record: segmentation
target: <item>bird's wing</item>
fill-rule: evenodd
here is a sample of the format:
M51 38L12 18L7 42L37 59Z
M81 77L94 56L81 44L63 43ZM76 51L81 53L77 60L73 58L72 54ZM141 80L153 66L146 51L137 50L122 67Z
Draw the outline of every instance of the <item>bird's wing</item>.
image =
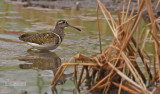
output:
M41 33L37 34L39 33L35 34L24 34L19 37L20 40L27 42L35 43L40 45L43 44L51 42L59 44L57 43L61 42L61 39L59 35L55 33L51 32L53 33Z

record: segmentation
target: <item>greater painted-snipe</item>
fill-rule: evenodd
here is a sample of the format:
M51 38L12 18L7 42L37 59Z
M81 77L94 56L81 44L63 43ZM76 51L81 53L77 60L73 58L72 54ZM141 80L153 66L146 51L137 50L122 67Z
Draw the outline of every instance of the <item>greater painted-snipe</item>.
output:
M80 31L81 31L80 29L71 25L66 22L68 21L62 20L58 20L56 24L55 29L51 32L39 33L33 34L25 33L27 34L23 34L18 38L21 40L28 43L28 44L32 46L33 47L27 50L31 50L34 49L45 50L51 50L55 49L60 45L64 38L64 28L67 27L71 27L76 29Z

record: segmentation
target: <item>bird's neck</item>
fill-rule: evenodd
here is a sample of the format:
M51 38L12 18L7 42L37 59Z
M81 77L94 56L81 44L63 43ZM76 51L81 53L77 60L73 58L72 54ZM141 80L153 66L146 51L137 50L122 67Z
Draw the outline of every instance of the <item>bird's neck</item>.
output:
M51 32L53 32L59 35L62 39L63 40L65 34L64 33L64 27L60 27L56 25L54 30Z

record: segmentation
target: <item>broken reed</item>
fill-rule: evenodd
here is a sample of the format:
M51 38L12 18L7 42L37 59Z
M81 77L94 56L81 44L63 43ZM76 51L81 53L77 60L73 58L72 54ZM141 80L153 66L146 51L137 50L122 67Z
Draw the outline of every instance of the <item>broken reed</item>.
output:
M128 92L136 94L142 93L146 94L151 93L158 92L159 88L155 87L156 88L151 91L147 91L147 87L151 86L157 82L160 77L160 60L159 62L160 54L160 47L157 34L156 21L159 20L154 17L153 12L152 5L150 0L142 0L141 2L137 0L138 9L136 14L135 9L135 5L131 5L130 4L131 0L129 0L128 7L127 5L127 9L125 12L125 0L123 0L123 7L122 12L120 15L120 10L118 8L118 22L117 24L110 13L99 0L97 0L98 4L97 11L97 21L99 34L100 46L100 52L101 52L100 56L94 57L92 58L79 54L71 58L71 60L67 63L63 63L58 70L51 84L54 87L60 78L61 76L68 66L74 66L74 72L75 82L77 83L77 87L80 87L83 82L89 79L90 81L91 87L89 91L92 91L98 89L98 90L102 90L103 93L107 93L110 88L114 86L118 87L119 89L118 94L120 94L122 89ZM101 45L100 30L98 16L98 11L99 7L105 19L111 30L113 34L114 38L111 45L106 46L105 50L101 51ZM151 23L145 26L144 26L142 32L137 29L141 21L143 13L144 12L143 7L145 4L147 8L146 11L148 12ZM149 36L149 33L154 42L153 44L155 45L154 52L155 52L154 57L148 56L149 52L146 52L145 49L146 41ZM148 80L142 71L136 59L138 58L139 56L143 64L146 72L148 76ZM78 67L76 66L82 66L80 74L79 79L77 79L78 71ZM149 63L153 65L153 69L147 64L148 57L151 59ZM147 27L150 26L150 29L145 32L144 31L146 27ZM132 10L129 15L129 7L132 6ZM145 33L143 38L140 32ZM76 63L70 63L74 58L75 62ZM82 61L82 63L78 63L75 61ZM141 36L142 40L138 40ZM158 69L156 69L156 65L158 65ZM157 3L157 7L158 5L160 3ZM138 45L141 43L143 45ZM150 72L153 71L153 74ZM83 72L86 71L86 73Z

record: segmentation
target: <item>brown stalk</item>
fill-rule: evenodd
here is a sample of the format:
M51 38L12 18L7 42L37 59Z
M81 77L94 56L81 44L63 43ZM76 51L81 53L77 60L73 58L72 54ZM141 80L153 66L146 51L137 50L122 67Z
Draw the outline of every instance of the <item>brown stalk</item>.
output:
M129 0L129 2L127 8L127 9L124 20L128 19L127 18L128 13L130 4L131 2L131 0ZM123 22L124 24L124 21Z
M55 83L56 84L59 80L64 72L68 66L65 66L56 80Z
M111 48L107 48L109 49L108 54L107 58L106 56L106 61L110 61L108 60L110 59L112 54L111 54L113 50L113 47L109 47ZM116 44L115 41L117 39L113 39L112 44L110 45L115 45Z
M157 9L160 3L160 0L158 0L158 2L155 8L156 9Z
M146 82L146 80L143 74L140 69L136 63L134 63L134 65L136 68L138 72L138 74L139 72L144 82ZM124 40L126 40L129 33L130 32L126 32L129 31L129 30L131 26L130 23L131 25L131 21L129 21L127 25L128 28L125 30L126 34L126 39ZM129 18L131 18L133 16L135 5L133 5L132 11ZM129 51L133 54L131 55L134 55L132 51ZM136 43L135 42L135 44L136 44Z
M160 75L157 76L152 79L147 87L148 87L152 86L155 82L156 81L157 81L159 77L158 76Z
M155 23L155 19L153 11L151 4L152 6L152 4L150 0L146 0L146 4L149 16L150 20L152 24L153 34L152 35L155 39L156 42L155 45L156 58L158 65L158 70L159 80L160 78L160 45L158 40L157 31L156 24Z
M99 0L97 0L99 6L108 24L113 33L114 37L116 37L117 40L117 33L113 30L117 29L114 27L117 26L117 25L114 20L110 14L110 12L106 10L106 9L103 5ZM111 21L111 23L110 23L108 18L109 17ZM112 23L112 25L110 24ZM107 14L107 15L106 16L106 14ZM108 14L108 17L107 16Z
M150 78L152 79L152 75L150 70L147 64L144 56L141 50L139 49L141 48L138 48L138 52L142 60L144 65L145 65L145 68L147 72L148 73ZM132 41L135 46L136 44L136 42L134 38L132 38Z
M121 20L120 9L119 8L117 9L118 13L118 20L120 27L119 32L122 31L122 27L124 26L121 26Z
M90 91L94 90L96 88L102 83L105 81L107 81L105 80L109 78L107 77L111 77L109 76L113 73L111 72L101 80L95 85L90 89Z
M77 84L77 72L78 74L77 70L77 66L75 64L74 69L74 79Z
M159 94L160 90L160 86L158 87L157 88L155 92L155 94Z
M133 34L135 31L140 21L140 20L142 13L141 11L144 5L145 1L146 0L143 0L138 11L137 15L138 15L134 23L134 25L130 34L128 38L127 40L126 38L126 42L122 45L122 50L124 50L131 39L133 35Z
M139 92L137 92L123 85L122 86L121 85L122 89L133 94L139 94ZM120 87L120 84L116 83L117 82L112 82L112 84L116 85L114 86Z
M129 82L136 86L138 88L144 91L150 92L149 91L144 89L143 87L139 85L129 78L124 74L116 68L109 62L107 63L113 68L115 72L121 76L121 77L125 79Z
M136 69L142 78L144 82L145 83L146 83L146 79L143 73L140 69L136 61L132 63L133 65ZM135 52L130 44L127 46L127 47L129 51L129 55L134 56L134 53L132 52Z
M139 9L139 0L137 0L137 3Z
M55 75L51 83L52 87L53 86L55 85L55 81L58 75L63 67L64 66L60 66L58 69L58 70Z
M132 85L128 83L125 83L125 85L133 90L138 92L141 93L142 93L142 91Z
M102 89L106 87L110 82L107 81L106 83L96 87L98 88L96 89Z
M53 79L51 83L51 85L54 85L55 82L57 82L61 76L58 77L58 80L56 80L56 79L59 73L60 73L60 71L62 69L63 66L65 66L63 70L66 69L67 66L74 66L77 65L78 66L78 65L82 65L82 66L97 66L97 64L94 63L64 63L60 67L56 73L55 77ZM61 72L61 75L65 71ZM56 80L56 81L55 81Z
M143 51L145 47L146 42L144 41L146 41L150 31L148 30L147 30L144 37L142 41L142 44L141 51Z
M81 81L82 84L87 77L85 76ZM92 67L91 69L90 67L89 72L91 72Z
M101 55L98 57L90 58L81 54L77 54L73 59L78 60L86 62L93 62L91 63L64 63L61 65L52 81L52 85L55 85L67 67L68 66L75 66L75 68L74 75L76 79L77 77L78 72L76 67L80 65L81 66L83 66L78 81L77 87L78 87L82 84L85 79L90 78L90 72L92 77L93 83L93 85L89 91L91 91L97 88L98 89L103 89L103 94L108 93L110 86L114 85L118 87L119 87L119 89L118 93L120 94L122 89L129 92L134 94L145 93L152 93L146 89L146 84L145 86L146 79L144 75L136 61L136 60L138 56L136 55L135 48L137 48L138 55L139 55L145 67L145 70L148 74L151 80L149 83L149 87L150 86L157 81L158 77L160 78L160 64L159 60L160 56L160 47L159 42L157 37L157 33L155 27L155 20L153 14L153 10L148 8L152 7L151 6L151 2L148 0L146 2L147 7L150 19L151 19L152 31L150 31L152 36L155 41L155 45L157 60L159 65L159 69L157 73L156 70L156 66L155 62L153 62L154 66L154 74L153 78L152 75L150 67L148 67L147 60L147 53L143 51L149 31L146 32L144 37L142 41L142 50L138 45L138 38L135 40L134 36L133 36L141 20L142 10L143 7L145 3L145 0L142 0L141 4L139 5L137 6L139 7L137 15L133 15L135 10L135 4L134 6L131 13L129 17L127 18L129 7L131 0L129 2L127 10L125 15L125 0L123 0L124 5L123 6L122 15L122 19L121 17L120 10L118 10L118 19L119 23L117 24L115 20L113 18L110 13L103 5L100 1L101 0L97 0L98 4L97 9L97 24L99 33L100 49ZM99 7L100 8L114 36L114 38L111 45L106 47L106 48L107 49L102 52L101 43L101 39L99 22L98 11ZM127 84L123 84L122 79L124 79L128 82L130 83ZM118 79L118 82L114 82L114 77L118 76L117 81ZM82 79L84 72L85 68L86 70L86 76ZM123 71L126 69L128 70L125 71L130 72L128 74ZM97 81L95 85L94 83L95 79ZM129 43L132 41L133 45ZM155 74L159 73L159 75L158 76ZM136 2L139 4L139 0ZM133 79L130 77L131 75ZM126 68L125 67L124 65L126 65ZM95 73L95 75L92 74Z
M84 71L84 67L83 65L81 72L79 80L77 86L79 87L81 85L81 81Z
M121 78L120 84L118 92L118 94L121 94L121 91L123 79ZM125 67L126 65L124 63L123 70L123 74L125 71Z
M132 32L135 31L135 28L137 27L138 24L137 23L139 23L139 19L140 19L141 15L140 16L138 16L138 20L136 21L136 24L134 25ZM102 8L103 10L104 8ZM104 16L105 16L105 13ZM131 72L134 73L134 72ZM106 18L106 19L108 19ZM99 1L99 0L98 0ZM103 6L102 7L103 7ZM114 34L115 35L115 34ZM131 35L132 35L132 34ZM116 36L115 36L116 37ZM131 38L131 37L130 37Z
M137 72L137 71L130 61L124 53L123 51L121 54L124 59L126 64L130 70L136 81L142 88L143 86L144 91L146 89L144 84L141 78Z
M139 24L141 18L142 12L139 12L141 13L137 16L139 17L137 18L133 27L130 34L126 40L127 41L123 43L122 48L122 52L124 50L133 36L134 33L136 29Z
M123 0L123 4L122 17L122 24L124 22L124 18L125 10L125 0Z
M111 82L108 80L106 83L105 88L104 86L103 94L107 94L107 92L108 92L111 85Z
M100 51L101 55L102 53L101 40L101 35L99 22L99 16L98 15L99 11L98 13L99 7L99 5L97 5L96 13L97 19L97 23L99 35L99 39L100 47Z

